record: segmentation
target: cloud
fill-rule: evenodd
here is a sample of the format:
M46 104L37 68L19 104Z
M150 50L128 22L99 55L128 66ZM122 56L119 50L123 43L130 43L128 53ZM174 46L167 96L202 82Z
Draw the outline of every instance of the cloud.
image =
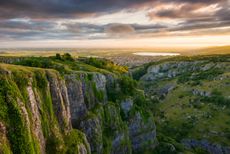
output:
M194 3L210 5L209 4L219 3L227 0L38 0L0 0L0 18L4 19L13 18L21 18L25 17L34 18L68 18L77 17L94 16L113 12L125 9L133 9L131 8L137 9L150 6L154 5L162 5L166 3L183 3L196 4Z
M41 21L32 21L28 19L29 20L23 19L20 19L16 20L0 20L0 28L3 29L20 30L28 30L26 31L31 30L42 31L46 30L51 29L55 26L56 26L56 23L55 22L45 21L39 22Z
M126 24L110 24L105 27L105 32L109 34L130 34L135 33L135 29L130 25Z
M176 19L182 19L191 18L189 19L198 18L204 18L211 17L220 10L223 9L222 3L216 3L207 5L207 4L200 3L196 3L192 4L188 3L176 4L168 4L158 7L157 7L152 11L151 11L147 14L149 18L153 20L156 18Z
M213 34L219 32L223 35L228 29L220 29L226 27L230 27L230 9L228 0L39 0L0 0L0 35L1 39L12 40L46 40L51 39L60 40L101 39L142 37L168 36L187 35L206 35L209 31ZM91 22L89 17L93 17L97 19L97 16L109 14L120 11L121 12L125 12L140 11L144 11L143 16L144 18L146 12L146 22L142 24L131 23L123 24L118 21L113 21L105 22L102 24L95 24ZM77 19L86 17L89 19L83 22L76 21ZM214 32L215 27L218 31Z
M62 23L62 27L63 26L65 27L67 31L75 33L100 33L104 31L104 30L103 26L98 25L94 24L85 23L73 22L65 22L67 23Z

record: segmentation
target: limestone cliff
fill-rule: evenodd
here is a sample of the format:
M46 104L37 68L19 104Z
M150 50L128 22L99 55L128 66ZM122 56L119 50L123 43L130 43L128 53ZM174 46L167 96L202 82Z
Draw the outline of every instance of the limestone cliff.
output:
M84 71L70 71L60 75L58 71L49 69L36 68L6 64L0 64L0 106L0 153L79 153L83 154L90 153L110 153L119 154L136 153L154 149L157 144L156 135L156 129L152 115L144 109L145 101L143 91L138 90L131 79L122 76L109 73L105 73Z
M80 153L82 148L87 149L86 153L90 153L88 143L83 133L79 132L74 133L81 137L77 138L75 142L71 143L76 147L72 147L66 143L70 139L69 134L73 133L70 116L69 99L67 93L67 89L65 85L65 81L61 78L58 72L51 70L46 70L7 65L3 64L0 68L1 73L0 76L0 102L1 106L0 111L0 120L1 128L0 153L65 153L74 148L77 153Z

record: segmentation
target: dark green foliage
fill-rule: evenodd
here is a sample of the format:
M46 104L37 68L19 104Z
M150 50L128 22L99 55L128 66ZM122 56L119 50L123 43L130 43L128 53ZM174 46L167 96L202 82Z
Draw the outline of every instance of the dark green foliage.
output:
M98 101L102 102L104 99L104 95L103 91L101 91L96 88L96 84L94 82L92 86L93 90L93 91L95 95L98 100Z
M137 68L133 70L132 69L132 73L131 71L133 79L138 81L141 77L147 73L147 69L143 66L138 68Z
M202 97L201 100L202 101L210 103L213 103L219 106L224 106L224 105L228 107L230 107L230 100L229 98L225 98L222 94L222 93L216 90L213 90L213 91L210 97Z
M212 80L219 75L223 73L223 71L222 70L217 68L212 68L214 69L205 70L207 71L190 72L185 73L179 76L178 81L178 83L184 83L190 81L194 81L191 84L194 86L201 84L200 81L201 80Z
M55 59L60 60L62 60L62 58L60 54L58 52L55 57Z
M120 74L121 73L125 73L129 70L128 69L127 67L118 65L113 62L106 59L99 58L95 58L92 57L88 58L83 58L80 60L87 64L94 66L98 68L100 68L108 70L112 72Z
M36 58L34 57L30 57L32 58L25 58L25 59L18 62L16 62L13 64L20 65L21 65L33 67L48 68L49 68L53 65L51 60L47 58L40 58L36 57Z
M67 148L66 153L67 154L78 154L78 147L82 142L84 145L85 140L84 139L83 133L82 133L79 131L74 129L74 130L71 131L65 138L65 143ZM87 150L89 150L88 148Z
M111 83L110 84L107 88L107 91L108 99L113 102L117 102L118 101L124 99L128 96L134 96L136 94L137 90L137 81L134 80L128 76L122 76L115 81Z
M93 74L88 74L88 76L87 76L89 81L92 81L93 79Z
M86 63L87 63L96 67L101 68L105 67L106 63L106 60L102 59L99 59L91 57L88 59L86 59Z
M116 82L112 82L112 83L109 84L111 85L107 85L107 92L108 100L113 102L117 102L116 101L120 93L120 91L118 87L118 83L117 85Z
M177 141L179 142L188 135L188 134L192 129L194 126L194 121L193 119L189 119L179 124L174 125L167 120L162 124L161 125L159 129L159 132L163 133L164 135L169 136L173 138Z
M124 96L125 95L133 95L136 89L137 83L136 81L131 78L127 76L123 76L119 79L119 83L121 90Z
M144 108L148 107L150 106L147 106L151 104L146 100L144 93L145 92L140 91L136 91L134 96L135 100L134 98L134 104L135 104L140 107Z
M24 103L22 102L18 102L17 97L16 87L14 86L12 82L10 84L7 78L1 77L0 84L0 94L1 102L0 104L3 104L3 110L1 109L0 115L7 124L8 133L7 134L9 140L11 145L12 151L14 153L23 153L21 154L28 153L34 153L34 143L32 143L31 136L30 136L28 128L26 126L25 120L22 115L18 103Z
M175 147L171 144L166 142L160 142L158 146L150 153L149 154L177 154L177 151L173 149ZM148 153L149 152L145 153L146 154L148 154Z
M210 153L202 148L193 148L193 151L197 154L207 154Z
M178 83L184 83L190 80L191 73L186 73L180 76L179 77L178 79Z
M57 64L54 60L53 62L52 56L51 58L47 58L33 57L30 57L26 58L18 62L16 62L13 64L27 66L31 67L35 67L44 68L54 69L58 71L62 74L68 73L69 72L65 67L65 65L58 63ZM67 63L67 61L60 61L63 63Z
M53 135L55 134L51 132L51 136L48 137L46 145L46 152L49 153L61 154L65 154L66 148L65 150L64 142L61 137L56 136L58 135Z
M44 74L45 73L43 73L40 71L36 71L34 72L35 74L35 80L37 84L38 88L43 89L45 88L48 83L46 78Z
M9 89L5 87L7 86L6 78L5 78L1 76L0 77L0 86L1 84L0 89L0 119L1 121L6 120L7 120L8 112L7 114L8 110L6 101L7 97L7 89Z
M88 62L90 58L76 59L75 59L68 53L67 53L63 55L57 54L56 56L50 57L25 57L13 63L13 64L26 66L33 67L46 68L58 70L62 75L72 73L72 71L85 71L92 72L109 73L111 72L120 75L120 73L126 73L128 69L125 67L118 65L117 65L110 61L103 59L99 60L104 64L104 63L106 64L102 66L97 64L92 63L88 63Z
M170 138L171 137L165 135L161 133L157 133L157 137L159 144L156 148L155 150L154 148L154 153L159 154L164 154L165 152L170 154L172 153L172 154L180 152L183 152L185 150L183 145L182 144L177 142L177 141L174 140L176 139Z
M206 71L202 71L200 72L196 75L194 76L196 77L192 78L192 80L196 80L194 81L199 80L212 80L217 76L223 73L223 71L222 70L218 68L213 68L215 69L210 69Z
M74 59L69 53L65 53L62 57L63 60L72 61L74 61Z

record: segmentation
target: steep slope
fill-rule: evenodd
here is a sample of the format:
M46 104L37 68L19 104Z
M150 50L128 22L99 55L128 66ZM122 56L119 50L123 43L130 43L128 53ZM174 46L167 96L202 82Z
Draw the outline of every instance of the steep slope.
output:
M100 153L136 153L153 150L157 144L156 135L156 129L152 114L146 109L148 102L145 98L143 91L137 89L135 81L121 73L126 69L107 61L92 59L74 60L68 54L60 58L63 59L49 58L3 58L4 62L13 63L26 66L20 66L5 64L0 64L1 75L0 94L0 101L1 105L0 112L0 135L1 139L0 144L0 152L7 153Z
M140 87L144 88L146 93L152 102L152 111L154 115L157 127L158 137L160 144L159 148L155 150L161 153L174 153L187 151L191 151L195 153L202 153L225 154L230 153L230 140L229 136L230 132L230 124L229 126L230 112L230 55L223 55L221 56L179 57L166 60L151 64L138 70L139 71L135 74L137 78L139 72L146 72L140 79Z
M76 132L74 133L83 137L79 139L79 143L83 143L85 149L89 150L84 134L72 130L70 120L69 102L67 94L67 90L64 83L65 81L60 78L58 72L51 70L46 70L1 64L0 67L1 74L0 75L1 80L0 93L0 100L1 104L0 113L1 129L4 137L2 149L0 149L3 153L43 153L48 152L65 153L65 151L73 147L68 147L69 145L65 144L65 137L68 141L68 134ZM76 145L75 149L77 150L81 145Z

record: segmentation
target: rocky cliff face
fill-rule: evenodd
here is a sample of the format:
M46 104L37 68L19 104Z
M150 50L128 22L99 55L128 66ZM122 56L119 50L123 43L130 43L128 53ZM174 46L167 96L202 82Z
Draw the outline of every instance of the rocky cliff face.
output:
M144 112L138 104L138 98L145 96L137 90L135 95L121 93L122 97L117 97L121 90L121 86L119 82L119 77L97 73L81 72L74 72L62 76L57 72L53 70L39 69L20 66L15 66L4 64L0 64L0 106L0 153L79 153L83 154L90 153L114 153L118 154L137 153L148 149L152 149L157 145L156 136L156 128L152 116Z
M77 134L82 137L78 139L78 142L75 142L75 147L72 147L65 142L71 138L67 136L72 133L72 129L69 104L69 99L67 93L67 89L65 85L65 81L61 78L57 72L49 70L35 69L6 65L1 65L0 83L0 102L1 106L0 111L1 135L0 148L0 153L65 153L72 148L74 148L76 152L80 153L83 149L87 149L86 153L90 153L90 151L87 147L88 142L82 133Z
M74 128L79 129L85 133L90 144L91 150L94 153L131 153L140 150L146 149L146 145L153 148L156 144L156 133L154 121L150 118L146 121L142 120L142 116L138 110L132 109L133 115L128 115L128 114L132 107L130 105L129 109L124 108L124 103L126 99L122 100L116 99L117 102L111 102L107 91L116 91L116 88L120 89L115 77L108 76L97 73L74 73L76 74L66 75L65 77L70 103L70 108L71 114L72 124ZM134 107L132 97L127 95L126 97L132 102L132 106ZM125 113L127 115L126 119L122 119L121 113ZM111 87L114 84L119 87Z

